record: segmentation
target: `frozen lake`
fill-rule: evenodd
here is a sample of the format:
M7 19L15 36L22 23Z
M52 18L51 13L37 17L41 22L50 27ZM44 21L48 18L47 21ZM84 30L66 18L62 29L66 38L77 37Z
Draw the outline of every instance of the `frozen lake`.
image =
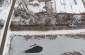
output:
M29 36L25 37L27 36L13 35L15 36L10 36L12 37L10 42L12 42L8 45L10 46L9 49L8 54L5 55L61 55L66 52L74 52L75 51L81 53L83 55L85 55L85 39L78 39L70 38L63 36L59 36L61 35L54 37L56 38L51 38L50 36L46 37L48 36L44 36L41 38L42 37L35 38L35 37L31 35L32 36ZM40 53L26 53L24 52L25 50L33 48L32 44L33 46L35 44L44 48L43 49Z

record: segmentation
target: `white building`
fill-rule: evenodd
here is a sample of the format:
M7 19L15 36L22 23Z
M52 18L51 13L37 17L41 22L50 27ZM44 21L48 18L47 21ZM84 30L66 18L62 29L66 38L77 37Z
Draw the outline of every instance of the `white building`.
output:
M64 12L71 13L85 13L85 10L82 0L52 0L54 9L55 9L55 12L60 13Z

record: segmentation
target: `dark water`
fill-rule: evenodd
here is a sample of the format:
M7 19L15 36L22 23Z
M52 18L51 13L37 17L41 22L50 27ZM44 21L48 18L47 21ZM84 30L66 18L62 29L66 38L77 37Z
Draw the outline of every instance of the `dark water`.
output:
M24 51L26 53L38 53L42 51L43 49L44 48L40 46L36 46L32 48Z

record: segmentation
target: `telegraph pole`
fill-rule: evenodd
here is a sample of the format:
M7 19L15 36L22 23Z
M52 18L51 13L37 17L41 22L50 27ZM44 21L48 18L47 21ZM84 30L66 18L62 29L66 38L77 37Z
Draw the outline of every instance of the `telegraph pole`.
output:
M13 0L12 3L11 7L7 20L3 34L1 45L0 50L0 55L3 55L3 53L5 45L6 38L9 25L11 17L14 7L16 0Z

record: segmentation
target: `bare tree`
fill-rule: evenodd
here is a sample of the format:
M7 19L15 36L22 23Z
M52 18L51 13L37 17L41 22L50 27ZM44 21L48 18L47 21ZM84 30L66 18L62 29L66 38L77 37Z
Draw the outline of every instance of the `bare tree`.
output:
M4 54L3 53L4 48L5 46L5 42L6 38L9 25L11 17L14 7L16 0L13 0L12 3L11 7L7 20L4 31L2 41L0 51L0 55Z

